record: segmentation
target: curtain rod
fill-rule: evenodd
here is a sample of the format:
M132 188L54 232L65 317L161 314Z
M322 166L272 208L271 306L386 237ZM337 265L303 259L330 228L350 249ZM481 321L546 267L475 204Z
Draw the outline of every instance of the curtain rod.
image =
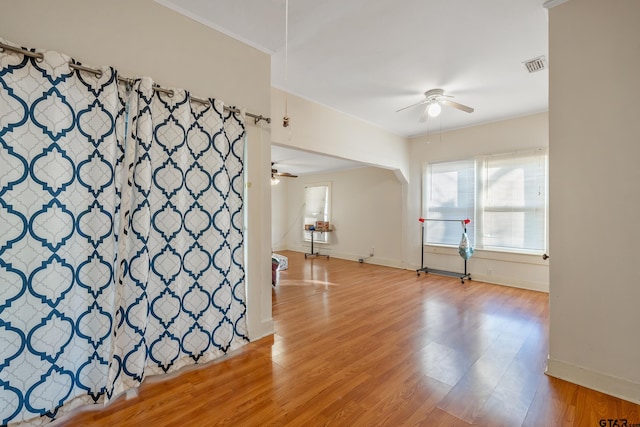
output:
M24 55L41 61L45 56L41 53L35 52L5 44L0 42L0 51L6 50ZM101 70L80 65L79 64L69 63L69 67L73 69L92 73L98 78L102 76ZM252 113L246 112L245 115L254 119L254 124L258 124L262 120L271 123L271 119L262 115L257 115ZM175 91L169 89L163 88L157 85L154 85L153 90L159 92L164 93L172 97ZM133 84L135 80L131 78L123 77L118 77L118 81L127 84ZM209 104L208 100L190 96L191 100L204 104ZM224 106L224 110L235 113L240 113L240 109Z

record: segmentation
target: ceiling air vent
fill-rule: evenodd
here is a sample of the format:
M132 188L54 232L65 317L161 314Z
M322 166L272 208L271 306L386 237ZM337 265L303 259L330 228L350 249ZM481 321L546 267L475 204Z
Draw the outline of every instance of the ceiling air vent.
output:
M546 63L545 58L544 56L540 56L536 58L534 58L525 62L524 63L529 73L537 72L546 68Z

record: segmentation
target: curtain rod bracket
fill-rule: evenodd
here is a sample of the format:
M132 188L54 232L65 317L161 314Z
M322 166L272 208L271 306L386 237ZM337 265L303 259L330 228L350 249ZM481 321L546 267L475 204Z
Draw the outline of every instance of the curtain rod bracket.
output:
M254 124L258 125L257 124L261 121L264 120L265 122L269 124L271 123L271 119L269 117L265 117L261 115L254 117Z

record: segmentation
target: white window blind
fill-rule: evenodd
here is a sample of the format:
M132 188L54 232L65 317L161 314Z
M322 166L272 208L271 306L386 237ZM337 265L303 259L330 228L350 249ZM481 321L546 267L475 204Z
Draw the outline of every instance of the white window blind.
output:
M304 224L315 225L317 221L330 221L330 183L321 184L306 186L304 195L305 199L304 220ZM328 243L329 233L317 233L313 236L315 241L321 243ZM303 230L303 238L307 241L311 241L311 232Z
M459 220L474 218L475 205L476 181L475 161L471 159L458 161L434 163L427 165L426 182L427 193L425 198L424 217L430 219ZM463 229L460 222L428 221L424 223L426 228L425 239L426 244L459 245ZM474 242L474 221L466 227L472 246Z
M472 222L467 225L467 235L475 249L488 249L518 252L542 252L546 250L547 204L547 149L537 149L528 151L479 157L471 159L427 164L425 171L423 217L430 219L459 220L469 218ZM429 221L425 223L425 243L436 245L459 245L462 228L458 222Z
M481 214L482 243L485 248L508 249L518 249L528 251L544 251L546 241L546 163L546 150L536 150L531 152L489 156L484 158L483 173L483 200Z

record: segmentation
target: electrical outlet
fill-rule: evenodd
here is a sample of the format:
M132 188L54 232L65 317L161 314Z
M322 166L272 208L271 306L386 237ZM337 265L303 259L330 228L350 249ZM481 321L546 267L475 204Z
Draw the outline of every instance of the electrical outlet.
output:
M492 268L487 268L487 274L488 276L492 276L492 272L493 272Z

